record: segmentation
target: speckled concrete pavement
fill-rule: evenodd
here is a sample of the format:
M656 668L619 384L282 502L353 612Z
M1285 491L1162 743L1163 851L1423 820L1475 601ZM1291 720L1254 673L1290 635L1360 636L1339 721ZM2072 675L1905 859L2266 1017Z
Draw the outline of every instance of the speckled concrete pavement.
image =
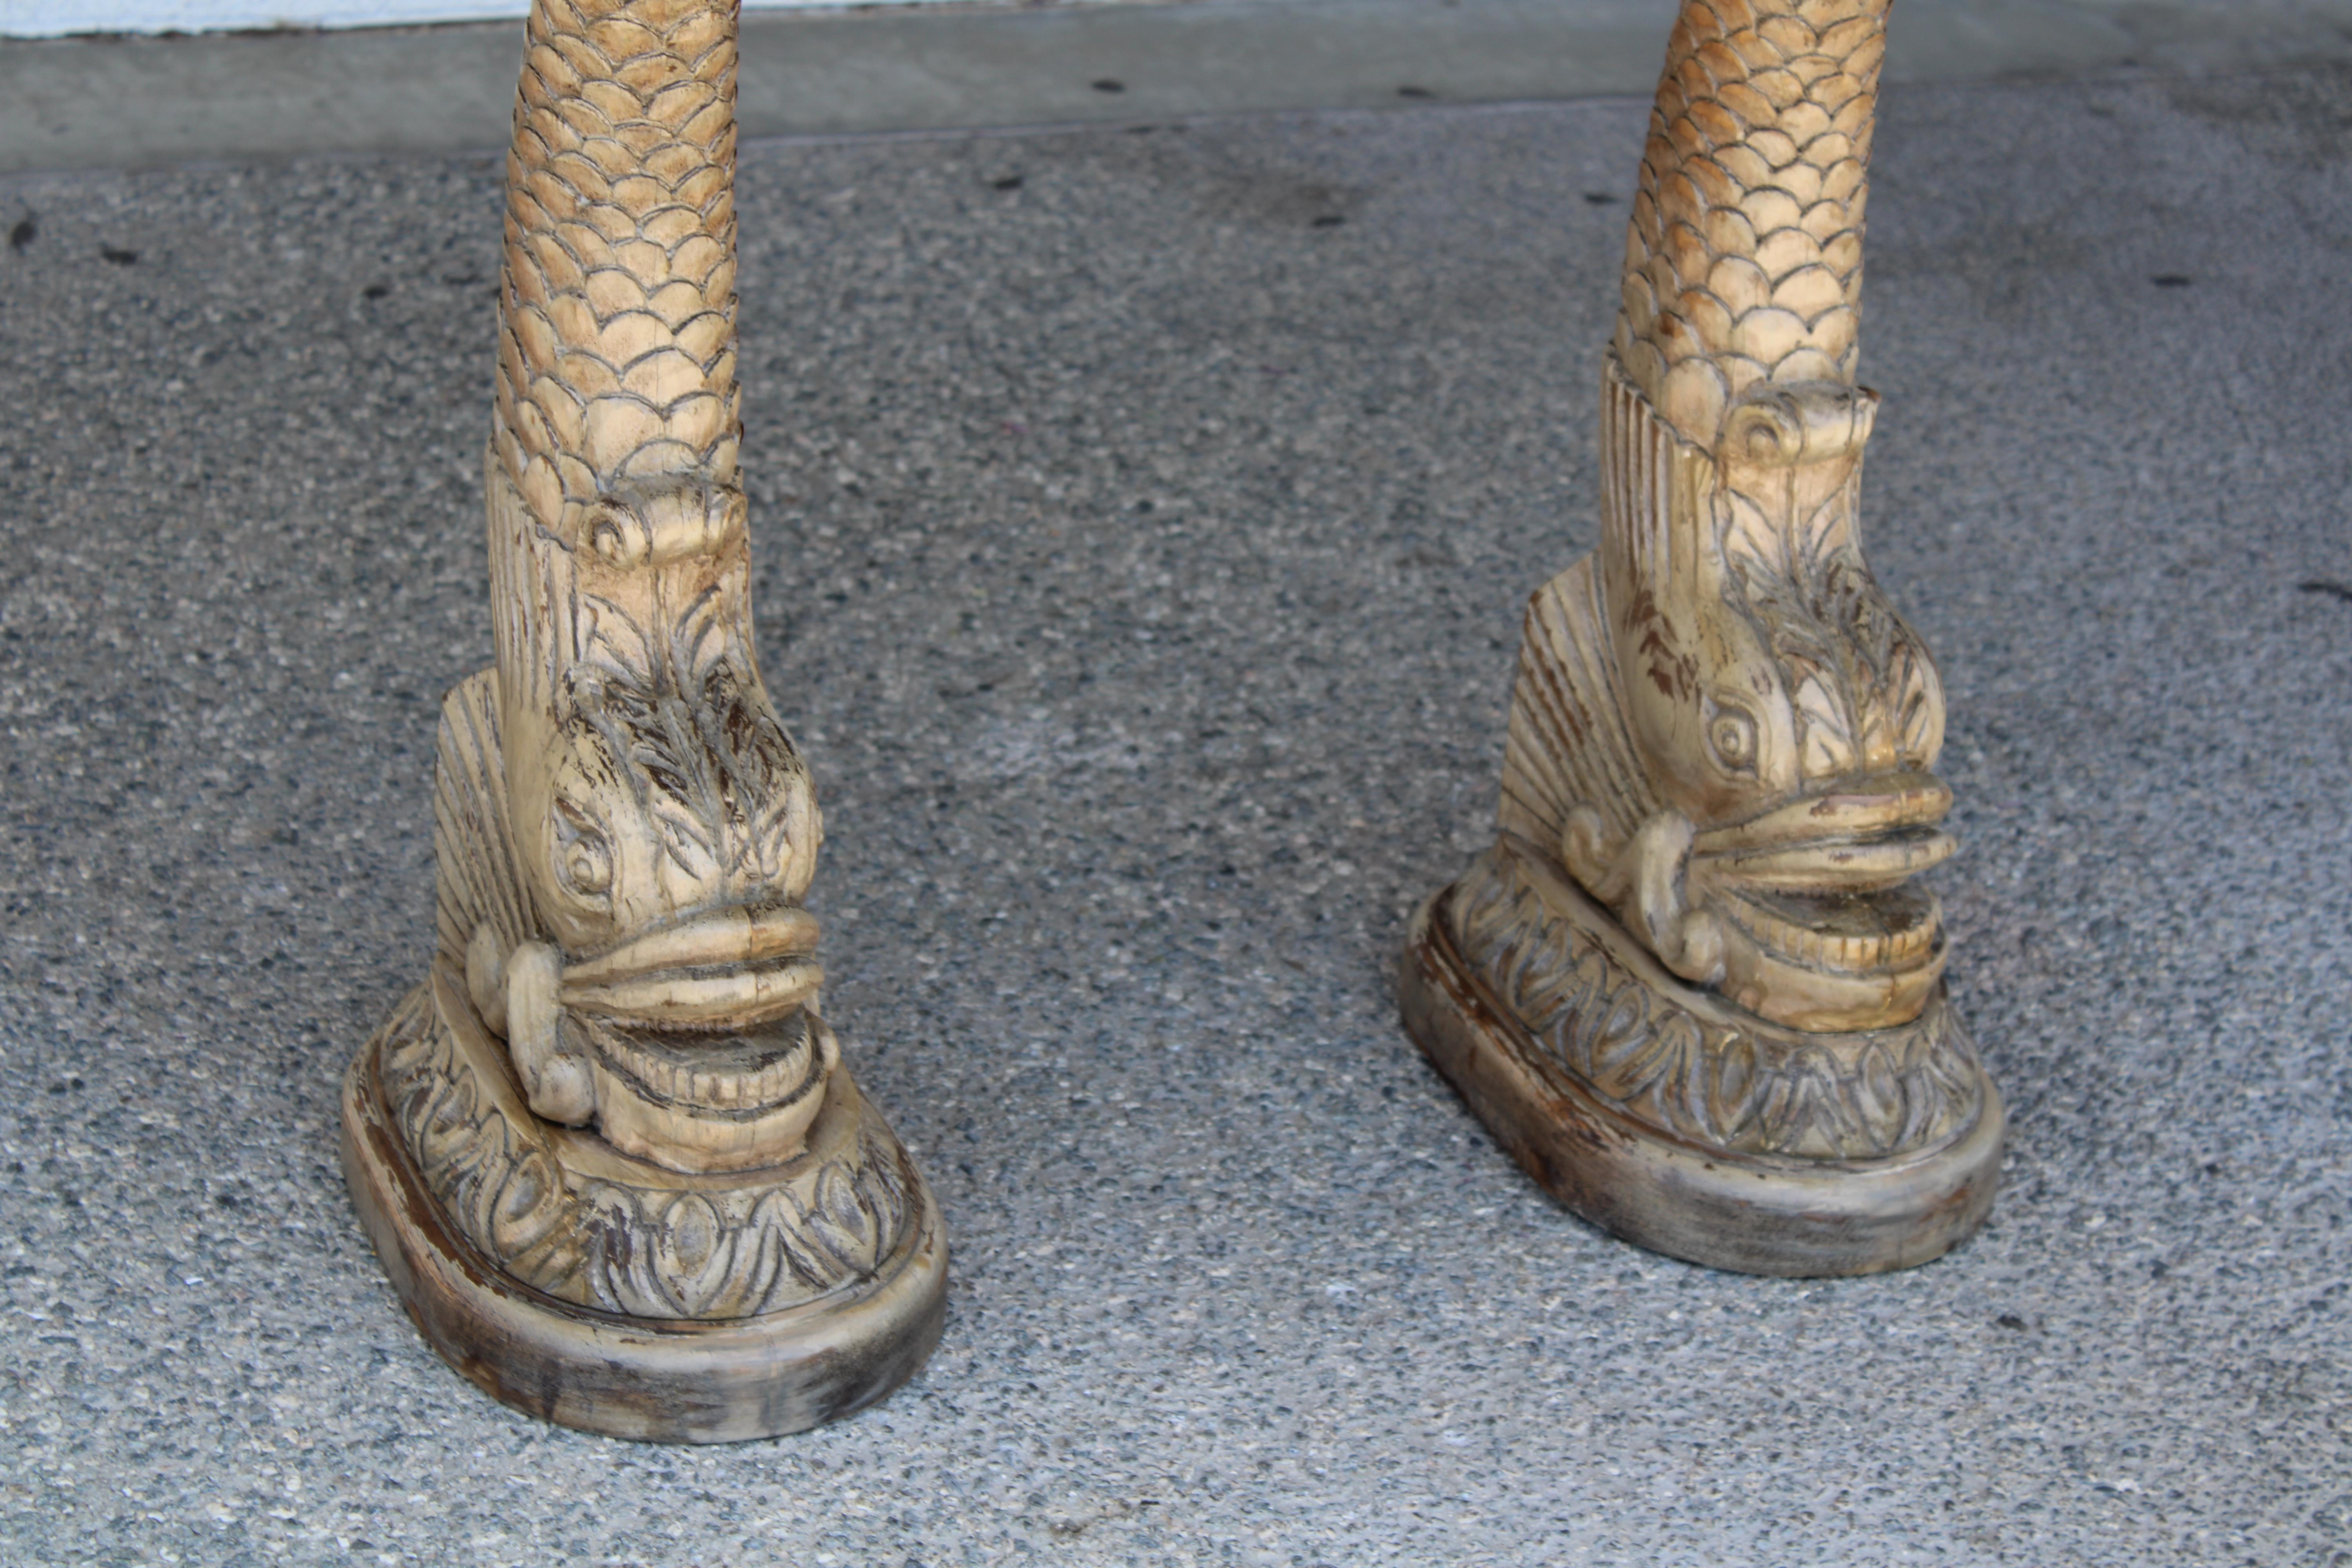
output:
M1868 374L1887 397L1866 491L1874 560L1943 662L1964 855L1945 871L1956 992L2013 1105L2012 1147L1993 1224L1948 1260L1900 1277L1810 1284L1712 1274L1615 1244L1550 1206L1505 1160L1398 1031L1391 970L1409 906L1454 871L1487 830L1521 598L1591 541L1593 384L1644 108L1633 101L751 150L743 163L745 362L765 666L818 773L832 830L817 897L847 1050L937 1184L957 1249L946 1342L918 1382L837 1428L713 1451L635 1447L550 1429L496 1406L435 1361L404 1321L347 1207L333 1147L337 1077L425 960L431 879L427 775L437 694L488 658L475 468L488 406L498 172L488 160L353 162L0 182L0 1562L55 1563L1107 1564L2301 1564L2352 1562L2348 768L2352 770L2352 78L2297 73L1914 88L1888 100L1873 215Z
M1115 5L999 0L974 5L843 5L751 12L742 18L738 111L745 136L1148 122L1171 117L1559 100L1653 90L1672 0L1181 0ZM0 42L0 173L162 167L201 160L253 160L338 152L454 153L504 146L523 30L508 21L423 27ZM2352 0L1903 0L1902 23L1891 31L1885 74L1896 83L2136 68L2204 71L2352 60ZM33 24L0 0L0 29Z

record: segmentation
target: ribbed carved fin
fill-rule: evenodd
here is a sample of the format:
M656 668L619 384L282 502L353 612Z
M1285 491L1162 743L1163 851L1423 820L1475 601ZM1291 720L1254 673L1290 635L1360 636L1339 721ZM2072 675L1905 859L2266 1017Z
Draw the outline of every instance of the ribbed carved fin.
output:
M525 904L523 883L505 817L506 784L499 743L496 671L484 669L456 686L445 700L439 729L436 775L436 920L440 947L462 970L467 947L479 925L488 922L500 937L502 952L540 935Z
M1614 660L1601 616L1591 557L1588 557L1554 578L1532 596L1525 617L1520 660L1507 743L1498 826L1555 852L1570 813L1581 805L1597 809L1612 837L1627 837L1658 807L1635 756L1615 695Z

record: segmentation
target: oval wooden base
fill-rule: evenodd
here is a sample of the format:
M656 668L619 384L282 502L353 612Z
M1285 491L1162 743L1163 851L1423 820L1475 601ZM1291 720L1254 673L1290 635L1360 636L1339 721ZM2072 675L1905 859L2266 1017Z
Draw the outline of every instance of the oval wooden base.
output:
M923 1213L903 1246L872 1279L791 1309L748 1319L704 1323L621 1317L561 1303L503 1275L447 1226L387 1115L378 1079L378 1042L371 1041L351 1066L342 1089L342 1154L352 1199L383 1266L425 1338L452 1366L499 1400L545 1420L611 1436L667 1442L730 1442L798 1432L853 1413L882 1398L913 1374L938 1342L944 1323L947 1251L940 1217L926 1186L916 1189Z
M1915 1157L1852 1162L1745 1155L1675 1139L1607 1105L1547 1053L1462 959L1443 917L1451 887L1424 902L1410 928L1400 992L1405 1023L1419 1046L1523 1168L1563 1205L1612 1233L1652 1250L1718 1268L1785 1277L1855 1275L1905 1268L1934 1259L1974 1232L1989 1214L1996 1185L2006 1121L1998 1091L1985 1080L1981 1111L1971 1127L1953 1142Z

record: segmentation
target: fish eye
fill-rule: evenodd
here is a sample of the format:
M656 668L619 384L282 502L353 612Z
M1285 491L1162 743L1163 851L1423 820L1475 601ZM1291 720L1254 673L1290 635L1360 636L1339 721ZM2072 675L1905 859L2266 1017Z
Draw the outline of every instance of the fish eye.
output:
M1717 763L1729 772L1745 773L1754 772L1757 759L1756 724L1751 715L1737 706L1710 704L1713 710L1706 721L1706 739Z
M567 801L557 801L554 812L557 841L553 857L560 882L574 895L592 900L601 899L610 892L614 876L613 858L609 841L581 809Z
M610 859L603 846L583 838L565 847L562 862L566 880L575 890L589 894L599 894L609 890L611 880Z

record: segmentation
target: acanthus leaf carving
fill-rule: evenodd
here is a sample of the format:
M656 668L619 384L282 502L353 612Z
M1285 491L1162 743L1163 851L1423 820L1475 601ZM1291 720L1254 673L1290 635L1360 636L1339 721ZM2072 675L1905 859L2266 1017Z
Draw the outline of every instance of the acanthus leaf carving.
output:
M451 1026L459 984L446 973L398 1009L382 1033L381 1081L394 1123L404 1131L422 1179L467 1240L503 1271L554 1299L630 1317L716 1320L778 1311L872 1278L911 1241L919 1220L904 1152L854 1089L837 1097L811 1136L811 1150L772 1181L679 1187L668 1173L612 1159L567 1159L563 1150L587 1134L551 1132L520 1102L519 1086L502 1079L487 1035L466 1041L464 1025Z
M1449 929L1464 955L1555 1061L1593 1094L1659 1131L1738 1153L1843 1160L1887 1159L1950 1141L1969 1130L1980 1108L1980 1071L1965 1030L1949 1008L1939 1005L1907 1025L1844 1037L1780 1028L1719 1005L1705 1015L1631 963L1629 940L1524 840L1507 838L1486 853L1455 887Z

